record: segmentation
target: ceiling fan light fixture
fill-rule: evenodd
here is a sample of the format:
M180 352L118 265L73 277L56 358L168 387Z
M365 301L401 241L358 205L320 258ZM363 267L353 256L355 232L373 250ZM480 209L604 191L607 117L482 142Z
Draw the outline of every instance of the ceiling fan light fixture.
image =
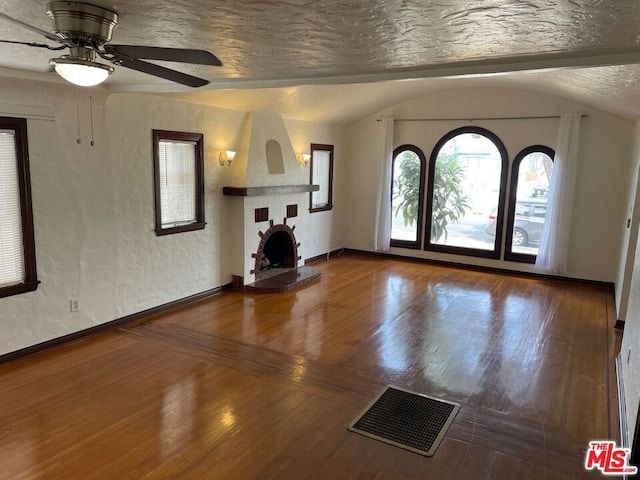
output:
M114 70L114 68L110 66L91 61L67 56L51 59L48 63L54 67L57 73L63 78L69 82L76 85L86 87L96 86L105 81Z
M51 17L53 24L52 32L45 31L30 24L0 12L0 17L30 31L41 35L48 40L63 45L59 47L29 42L1 40L6 43L14 43L54 50L69 48L69 54L58 58L50 59L49 63L61 77L73 84L88 87L97 85L105 81L114 70L113 67L95 62L98 57L115 65L194 88L205 86L210 81L148 61L152 60L214 66L222 66L222 62L210 52L198 49L135 45L111 45L112 34L118 23L118 14L113 10L96 5L75 1L54 1L47 3L47 14Z

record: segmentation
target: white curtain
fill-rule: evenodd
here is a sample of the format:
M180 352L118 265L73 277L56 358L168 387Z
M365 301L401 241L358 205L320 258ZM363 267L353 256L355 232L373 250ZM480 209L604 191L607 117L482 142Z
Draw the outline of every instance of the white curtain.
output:
M390 244L392 215L391 194L392 168L393 142L393 133L394 123L393 118L383 118L379 123L381 127L380 140L381 138L378 173L379 171L379 179L377 197L375 234L374 243L374 247L376 251L385 251L389 250Z
M568 254L572 216L572 210L577 170L581 113L568 113L561 116L549 191L546 216L536 261L536 267L547 272L558 273L565 273Z

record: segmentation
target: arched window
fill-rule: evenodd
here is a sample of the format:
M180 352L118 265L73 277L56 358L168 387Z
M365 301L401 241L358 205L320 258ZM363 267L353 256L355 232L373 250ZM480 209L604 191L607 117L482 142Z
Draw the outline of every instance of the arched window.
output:
M515 157L512 168L506 237L505 260L531 263L535 263L539 243L545 219L549 188L553 167L553 160L555 153L551 148L540 145L536 145L525 148Z
M436 145L430 158L428 187L429 195L427 207L427 234L425 249L434 251L491 258L499 258L508 160L506 149L500 139L490 131L479 127L468 126L456 129L445 135Z
M424 154L418 147L411 145L404 145L395 149L393 153L392 178L391 192L392 196L392 214L391 245L396 247L415 248L420 248L422 225L422 217L424 190L424 171L426 162Z

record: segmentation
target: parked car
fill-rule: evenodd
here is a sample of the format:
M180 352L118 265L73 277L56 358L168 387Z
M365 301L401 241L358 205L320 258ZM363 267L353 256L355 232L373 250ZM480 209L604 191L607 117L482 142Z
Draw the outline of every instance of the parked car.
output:
M532 195L534 197L548 197L549 187L545 185L538 185L533 188Z
M513 234L512 239L512 246L527 246L539 244L546 214L547 203L545 199L528 199L526 200L518 200L516 203ZM489 217L489 222L486 227L486 232L490 235L495 236L497 215L494 211Z

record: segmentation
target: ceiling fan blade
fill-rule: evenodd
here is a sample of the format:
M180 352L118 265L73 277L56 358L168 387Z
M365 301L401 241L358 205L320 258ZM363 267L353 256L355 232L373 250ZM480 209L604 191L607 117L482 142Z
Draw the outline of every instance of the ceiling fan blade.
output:
M62 50L68 47L64 46L66 45L62 45L57 47L53 47L47 44L40 43L34 42L27 42L8 40L0 40L0 43L4 43L29 46L41 48L45 48L49 50Z
M42 30L27 23L21 21L10 16L0 12L0 18L6 20L22 27L33 32L41 35L50 40L55 41L59 43L63 43L62 39L53 33Z
M104 46L105 51L118 57L122 56L135 59L141 58L142 59L167 61L196 64L218 66L222 66L222 62L213 54L205 50L183 49L145 46L123 45L119 45L109 44Z
M184 85L191 87L200 87L208 84L209 81L174 70L170 69L151 63L135 59L125 58L118 58L112 61L116 65L121 66L162 78Z

